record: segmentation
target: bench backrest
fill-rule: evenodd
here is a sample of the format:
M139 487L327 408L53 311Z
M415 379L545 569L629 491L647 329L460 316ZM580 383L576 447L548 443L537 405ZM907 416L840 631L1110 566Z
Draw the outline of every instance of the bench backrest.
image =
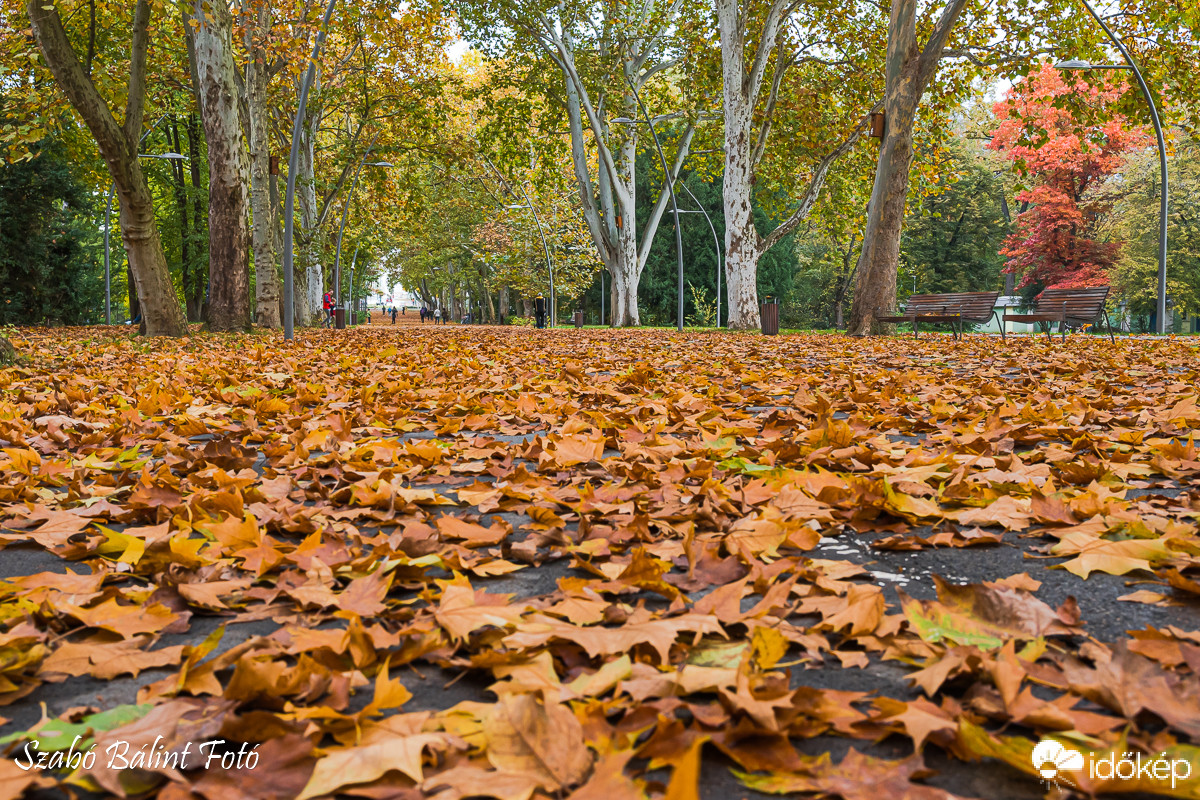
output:
M1065 313L1067 317L1088 320L1096 320L1101 316L1110 287L1105 286L1077 289L1045 289L1036 301L1036 309L1038 313Z
M906 314L958 314L968 320L986 321L991 318L999 292L968 292L956 293L913 295L908 298Z

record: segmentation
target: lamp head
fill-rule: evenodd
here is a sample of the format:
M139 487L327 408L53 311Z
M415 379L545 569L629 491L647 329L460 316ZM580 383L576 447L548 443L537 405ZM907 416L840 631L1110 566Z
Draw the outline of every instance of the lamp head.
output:
M1055 68L1061 70L1087 70L1092 68L1092 64L1087 61L1079 59L1068 59L1054 64Z

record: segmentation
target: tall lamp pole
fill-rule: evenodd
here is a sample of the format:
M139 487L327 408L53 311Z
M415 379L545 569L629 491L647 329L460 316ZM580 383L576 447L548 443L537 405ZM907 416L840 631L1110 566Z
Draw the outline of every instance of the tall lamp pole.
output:
M316 61L326 36L327 28L337 0L329 0L309 61L308 66L300 85L296 114L294 119L285 194L283 263L284 281L284 339L290 340L294 339L294 289L293 272L294 250L294 197L301 131L309 89L315 76Z
M555 327L555 291L553 267L549 249L540 221L535 208L526 192L522 182L519 187L526 201L526 205L511 205L505 207L514 210L528 208L531 212L538 230L543 246L548 269L550 286L550 327Z
M685 183L681 183L684 189L697 205L697 210L683 210L678 213L703 213L713 235L716 254L716 327L721 328L721 298L722 250L711 218L707 212Z
M104 265L105 287L105 325L111 325L111 282L110 259L110 235L112 203L115 187L115 182L111 182L107 197L104 237Z
M349 306L352 313L356 313L356 309L354 307L354 282L357 253L359 250L359 245L357 244L352 258L352 262L350 272L349 299ZM340 287L340 280L339 282L339 289Z
M630 88L650 130L660 159L664 174L664 179L672 204L674 221L678 267L678 284L677 329L682 332L684 325L683 315L684 311L684 274L682 252L681 231L679 221L679 211L669 166L663 151L652 120L636 90L630 81ZM616 123L627 124L633 124L641 121L623 117L612 120Z
M366 157L370 154L373 144L365 152L356 169L353 181L345 201L340 223L335 253L334 278L336 297L336 306L342 307L340 272L340 257L344 232L346 226L349 206L361 174L361 170L364 165L385 167L394 167L392 163L386 161L366 162Z
M1160 217L1158 259L1158 289L1156 309L1156 333L1166 333L1166 312L1167 278L1166 259L1168 235L1168 168L1164 137L1160 117L1152 96L1140 70L1129 52L1087 0L1081 0L1086 9L1101 27L1106 35L1125 60L1126 64L1095 64L1075 59L1060 62L1054 66L1059 69L1082 70L1105 69L1127 69L1132 71L1149 107L1152 122L1156 136L1159 155L1161 178Z

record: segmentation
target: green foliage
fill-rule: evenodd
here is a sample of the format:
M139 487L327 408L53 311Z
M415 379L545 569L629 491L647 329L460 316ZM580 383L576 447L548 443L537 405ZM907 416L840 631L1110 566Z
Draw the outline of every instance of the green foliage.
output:
M638 299L643 325L676 324L678 293L678 269L672 211L669 202L652 243L639 286ZM693 286L716 300L718 255L712 232L704 215L688 213L680 215L680 222L685 284L684 309L685 322L696 311L688 285ZM724 237L720 174L708 179L695 173L685 175L675 187L680 210L697 210L696 203L684 188L685 183L711 219L723 249ZM643 230L663 185L662 166L653 142L640 148L637 160L638 231ZM722 277L721 318L726 319L725 285Z
M914 204L907 218L901 244L901 262L897 286L902 297L910 293L939 293L1000 290L1003 285L1002 269L1005 261L998 251L1010 230L1001 206L1003 186L988 165L969 154L965 144L956 142L944 151L946 161L938 172L938 189Z
M0 166L0 315L0 324L39 324L44 322L74 324L101 321L103 305L102 240L91 200L59 145L45 140L32 148L32 158Z
M806 234L799 237L795 249L798 265L789 299L780 310L782 327L806 329L833 329L839 327L838 310L840 293L842 313L848 310L853 297L852 274L862 241L854 234L834 235L811 226Z
M1135 317L1152 315L1156 307L1158 283L1158 243L1160 188L1158 157L1153 148L1131 155L1123 173L1123 190L1115 200L1112 212L1101 229L1106 238L1124 243L1122 255L1113 272L1113 283L1117 302L1126 304L1127 313ZM1189 200L1200 192L1200 140L1185 139L1176 143L1175 152L1169 159L1170 197L1167 258L1168 296L1177 315L1200 315L1200 216Z
M694 296L686 287L691 286L716 301L718 261L718 242L723 250L725 238L722 197L722 174L686 173L677 186L677 199L681 211L697 209L697 200L712 222L712 229L703 214L680 214L685 290L684 320L688 320L697 314ZM671 208L668 204L650 250L639 288L639 307L646 325L666 325L676 323L678 291L678 266ZM797 261L793 251L792 237L787 237L760 259L758 274L758 291L760 296L772 295L786 302L793 294ZM662 167L652 144L641 149L637 161L637 181L639 230L643 228L662 187ZM780 220L771 220L759 197L754 197L755 221L760 233L772 229ZM722 275L720 305L722 322L727 321L727 299L725 279ZM585 302L598 304L598 280L585 297Z
M715 327L717 311L715 299L711 298L705 290L689 284L692 303L695 310L693 314L687 318L687 325L697 327Z

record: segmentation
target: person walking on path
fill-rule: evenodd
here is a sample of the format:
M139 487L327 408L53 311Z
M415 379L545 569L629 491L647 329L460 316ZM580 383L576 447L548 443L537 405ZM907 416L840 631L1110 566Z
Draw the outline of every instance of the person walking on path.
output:
M434 309L434 324L436 325L442 321L442 312L440 307Z
M326 292L323 297L323 307L326 316L325 323L327 326L333 324L334 314L334 310L335 300L332 292Z
M391 319L391 324L394 325L396 324L397 310L395 306L393 306L390 313Z

